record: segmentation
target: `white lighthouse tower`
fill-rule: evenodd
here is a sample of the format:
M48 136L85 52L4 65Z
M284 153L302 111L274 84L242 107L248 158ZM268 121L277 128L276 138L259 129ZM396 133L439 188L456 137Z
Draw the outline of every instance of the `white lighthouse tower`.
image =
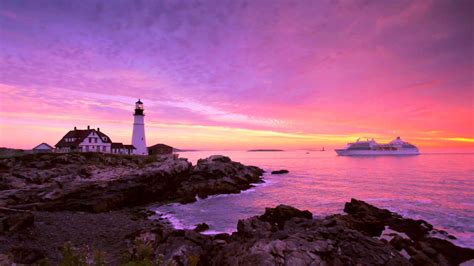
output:
M143 104L139 98L135 105L134 120L132 138L132 144L136 149L134 150L134 154L141 155L148 155L148 151L147 150L145 134L144 117L144 111Z

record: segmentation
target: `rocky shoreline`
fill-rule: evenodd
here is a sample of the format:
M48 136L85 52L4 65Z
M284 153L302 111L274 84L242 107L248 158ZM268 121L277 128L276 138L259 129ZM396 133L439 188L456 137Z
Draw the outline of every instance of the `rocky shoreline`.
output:
M263 170L254 166L246 166L237 162L231 161L228 157L216 155L208 158L199 160L195 166L185 159L178 159L171 156L156 157L152 156L122 156L92 153L75 153L73 154L48 154L28 155L0 160L0 207L5 206L18 209L56 211L63 210L94 212L102 212L156 202L177 201L183 203L188 203L196 201L196 197L205 198L210 195L236 193L251 188L253 183L263 182L262 178Z
M152 251L153 255L166 265L458 265L467 261L474 263L474 250L457 246L439 236L449 236L446 232L438 230L425 221L406 218L384 209L380 209L359 200L353 199L345 204L345 214L337 214L314 220L310 211L302 211L290 206L280 205L274 208L266 208L265 214L237 221L237 231L231 234L222 233L212 236L202 235L193 230L177 230L159 225L151 230L144 230L135 238L144 240ZM439 237L432 237L435 233Z
M257 167L243 165L223 156L213 156L200 160L194 166L186 160L169 157L148 157L86 154L56 154L30 155L0 160L0 250L0 265L18 264L84 265L271 265L456 265L468 261L473 262L474 250L456 246L448 241L454 237L422 220L413 220L354 199L345 204L344 213L315 219L310 212L283 205L267 208L262 215L240 220L234 233L230 234L205 235L200 233L208 229L207 225L199 224L195 230L176 230L164 219L149 219L152 213L143 208L146 204L173 202L189 203L209 195L235 193L252 187L254 183L262 182L263 170Z

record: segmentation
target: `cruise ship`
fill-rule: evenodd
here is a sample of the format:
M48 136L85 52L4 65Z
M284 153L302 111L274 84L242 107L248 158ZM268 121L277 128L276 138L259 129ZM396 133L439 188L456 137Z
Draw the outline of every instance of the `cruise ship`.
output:
M340 149L335 149L336 153L340 156L358 156L387 155L418 155L419 151L417 147L409 143L404 141L399 137L387 144L380 144L376 142L373 138L371 139L364 137L365 138L360 138L355 142L347 144L346 148Z

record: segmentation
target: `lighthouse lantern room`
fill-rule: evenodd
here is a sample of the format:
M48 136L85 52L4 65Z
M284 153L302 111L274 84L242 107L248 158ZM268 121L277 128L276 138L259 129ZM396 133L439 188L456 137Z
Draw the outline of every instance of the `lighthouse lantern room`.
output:
M147 150L145 134L144 119L144 108L143 104L139 98L135 105L134 120L132 138L132 144L136 149L135 151L134 149L134 154L141 155L148 155L148 151Z

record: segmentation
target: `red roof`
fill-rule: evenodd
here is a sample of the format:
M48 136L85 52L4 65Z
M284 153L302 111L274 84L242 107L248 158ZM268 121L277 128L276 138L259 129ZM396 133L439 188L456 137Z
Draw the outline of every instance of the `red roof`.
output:
M129 150L133 149L137 149L132 145L123 145L124 147L125 148Z
M85 138L89 136L91 132L94 132L101 138L102 142L107 143L112 143L110 138L108 136L101 132L94 129L88 129L84 130L72 130L67 133L55 146L58 147L77 147ZM75 138L75 141L71 142L66 142L66 138ZM104 137L106 137L106 140L104 140Z
M155 145L148 147L148 149L163 148L169 149L173 149L174 148L170 146L165 144L155 144Z
M124 148L124 147L123 143L111 143L111 148L114 149L120 149Z

